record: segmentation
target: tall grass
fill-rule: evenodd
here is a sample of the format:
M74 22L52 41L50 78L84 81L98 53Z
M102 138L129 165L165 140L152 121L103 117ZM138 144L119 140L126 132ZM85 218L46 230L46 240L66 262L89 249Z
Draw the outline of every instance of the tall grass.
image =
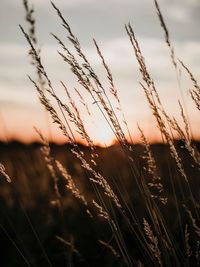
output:
M178 103L184 127L181 127L177 119L167 114L159 95L155 82L149 71L135 33L131 24L125 25L125 29L139 67L141 78L140 84L147 102L152 113L163 141L168 147L173 168L169 169L169 177L163 180L157 158L142 129L138 124L143 151L139 156L135 152L136 146L133 142L121 103L112 73L97 42L93 40L97 55L101 59L109 84L109 90L104 86L83 50L80 42L57 6L51 1L52 7L56 12L69 41L75 52L70 51L66 44L55 34L51 34L60 47L59 56L69 67L79 84L79 89L75 89L89 115L89 105L85 99L84 94L89 94L105 120L113 132L124 157L127 171L131 180L131 189L127 186L127 180L120 176L118 180L106 177L100 170L98 163L101 156L92 139L87 132L82 116L77 105L64 81L61 81L61 85L65 91L67 98L67 102L60 98L43 64L37 42L35 31L34 9L30 9L28 1L24 1L26 17L30 30L26 32L20 24L20 28L29 46L32 63L38 76L37 80L28 77L36 90L41 103L51 117L53 122L59 127L70 146L71 157L75 157L79 162L84 172L85 181L93 192L90 196L81 191L74 178L63 164L52 156L49 143L39 130L36 130L40 137L42 145L41 151L53 183L54 199L60 218L63 236L57 236L58 240L68 246L75 255L80 258L82 253L70 241L66 240L64 208L60 186L60 181L64 179L64 186L74 197L90 220L96 222L103 223L105 227L97 229L107 238L95 240L110 253L111 261L103 264L110 266L197 266L200 260L199 251L200 226L199 221L199 195L193 192L195 182L186 168L182 150L186 151L188 159L199 177L199 152L193 141L188 117L183 97ZM154 0L155 6L160 24L164 31L166 44L169 48L171 60L179 82L178 68L182 67L190 77L193 87L190 91L190 95L198 111L200 104L200 88L196 79L190 70L176 55L158 2ZM174 204L177 221L176 233L169 222L171 202ZM89 151L87 155L77 142L77 134L86 142ZM10 178L6 172L4 166L0 164L0 173L10 182ZM114 96L118 109L114 107L111 100ZM131 191L136 195L139 203L130 195ZM178 136L181 141L182 149L174 136ZM73 259L68 261L69 266L73 264ZM51 263L47 256L47 262L51 267ZM123 126L120 122L123 117ZM166 162L166 167L170 162ZM110 241L107 236L111 236ZM172 192L170 196L168 191Z

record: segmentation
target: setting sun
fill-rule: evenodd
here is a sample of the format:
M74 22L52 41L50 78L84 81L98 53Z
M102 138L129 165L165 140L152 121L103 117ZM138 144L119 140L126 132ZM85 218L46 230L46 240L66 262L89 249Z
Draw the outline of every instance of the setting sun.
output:
M101 146L104 147L111 145L114 141L115 139L113 134L111 130L106 126L102 123L102 125L98 125L98 128L93 128L93 132L92 133L93 139L96 144Z

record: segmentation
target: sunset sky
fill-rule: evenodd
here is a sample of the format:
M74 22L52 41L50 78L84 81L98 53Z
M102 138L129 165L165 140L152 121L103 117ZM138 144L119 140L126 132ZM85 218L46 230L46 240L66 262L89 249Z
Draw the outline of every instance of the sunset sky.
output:
M79 40L92 65L99 75L103 83L107 84L106 76L95 50L92 40L93 36L97 41L113 74L117 86L123 109L133 136L133 140L138 141L138 132L136 124L138 122L144 130L146 135L152 140L156 140L159 136L143 92L139 84L140 78L138 68L129 39L124 28L124 24L130 22L133 26L145 57L146 62L153 77L164 105L168 112L180 118L180 112L177 102L181 98L174 70L170 60L168 47L164 41L164 34L157 18L153 0L55 0L54 2L60 9ZM24 19L25 13L21 0L1 0L0 7L0 135L0 140L16 139L28 142L36 139L36 134L32 126L38 127L45 135L51 134L53 141L66 141L56 127L50 126L50 133L48 120L43 108L39 102L36 91L28 79L27 74L34 78L34 70L28 57L28 46L19 28L20 23L27 30L27 25ZM67 66L58 55L59 46L49 33L56 33L66 44L70 48L71 46L56 14L48 0L33 0L29 3L34 3L36 22L36 32L41 50L41 54L44 65L55 86L58 95L65 97L59 82L61 80L66 83L80 110L84 122L89 133L96 142L109 144L113 138L112 132L84 90L79 85ZM200 72L200 34L199 30L200 22L200 0L160 0L159 3L169 30L176 54L190 69L198 79ZM198 138L198 126L200 122L197 112L187 92L191 87L191 82L182 72L181 86L194 135ZM75 94L74 87L78 88L86 99L93 115L89 116Z

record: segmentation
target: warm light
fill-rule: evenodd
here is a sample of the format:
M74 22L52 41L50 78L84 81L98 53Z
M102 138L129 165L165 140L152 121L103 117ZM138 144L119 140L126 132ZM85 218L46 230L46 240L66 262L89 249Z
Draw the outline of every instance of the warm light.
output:
M114 134L113 134L112 130L107 127L102 123L102 124L95 128L97 129L94 129L94 127L92 133L91 131L91 136L92 136L94 141L96 145L100 145L100 146L104 147L108 146L112 144L115 138Z

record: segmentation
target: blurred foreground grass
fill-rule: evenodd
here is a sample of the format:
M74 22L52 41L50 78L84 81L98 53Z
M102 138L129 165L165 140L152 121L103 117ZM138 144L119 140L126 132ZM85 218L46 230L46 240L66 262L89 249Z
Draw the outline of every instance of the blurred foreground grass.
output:
M125 266L116 251L112 251L115 246L112 233L103 218L96 217L90 218L86 213L82 204L77 201L65 187L65 182L61 176L58 182L64 214L59 214L54 191L52 181L40 150L41 144L26 145L14 142L6 144L0 143L0 161L4 164L9 175L12 179L12 183L8 184L2 176L0 183L0 215L1 229L0 233L1 251L1 266L45 266L92 266ZM127 192L124 198L129 205L134 205L135 211L142 224L142 218L148 218L148 214L144 209L144 200L137 191L131 174L128 170L126 158L118 145L105 148L97 148L98 157L96 169L104 175L115 190L125 187ZM170 156L168 147L162 144L153 144L151 149L159 167L158 172L162 179L169 204L161 207L162 212L175 239L175 243L179 246L181 241L181 236L176 209L176 204L173 199L173 194L170 184L170 177L173 177L177 199L181 207L180 181L176 166ZM69 145L62 146L51 144L52 156L62 162L72 176L82 193L90 200L95 198L94 193L83 169L77 159L71 155ZM189 162L188 154L183 148L179 148L179 152L182 156L185 169L190 175L192 181L191 186L195 199L199 199L200 182L196 171ZM141 258L142 252L135 249L135 243L119 216L118 220L126 242L134 259ZM143 170L144 164L142 157L144 150L142 145L134 145L134 154L138 164ZM190 225L187 213L182 213L182 223ZM82 151L84 151L86 158L90 156L88 147L81 146ZM100 241L113 245L111 249ZM150 179L147 173L146 180ZM200 144L196 143L198 149ZM180 142L176 142L181 147ZM28 265L24 259L28 260Z

